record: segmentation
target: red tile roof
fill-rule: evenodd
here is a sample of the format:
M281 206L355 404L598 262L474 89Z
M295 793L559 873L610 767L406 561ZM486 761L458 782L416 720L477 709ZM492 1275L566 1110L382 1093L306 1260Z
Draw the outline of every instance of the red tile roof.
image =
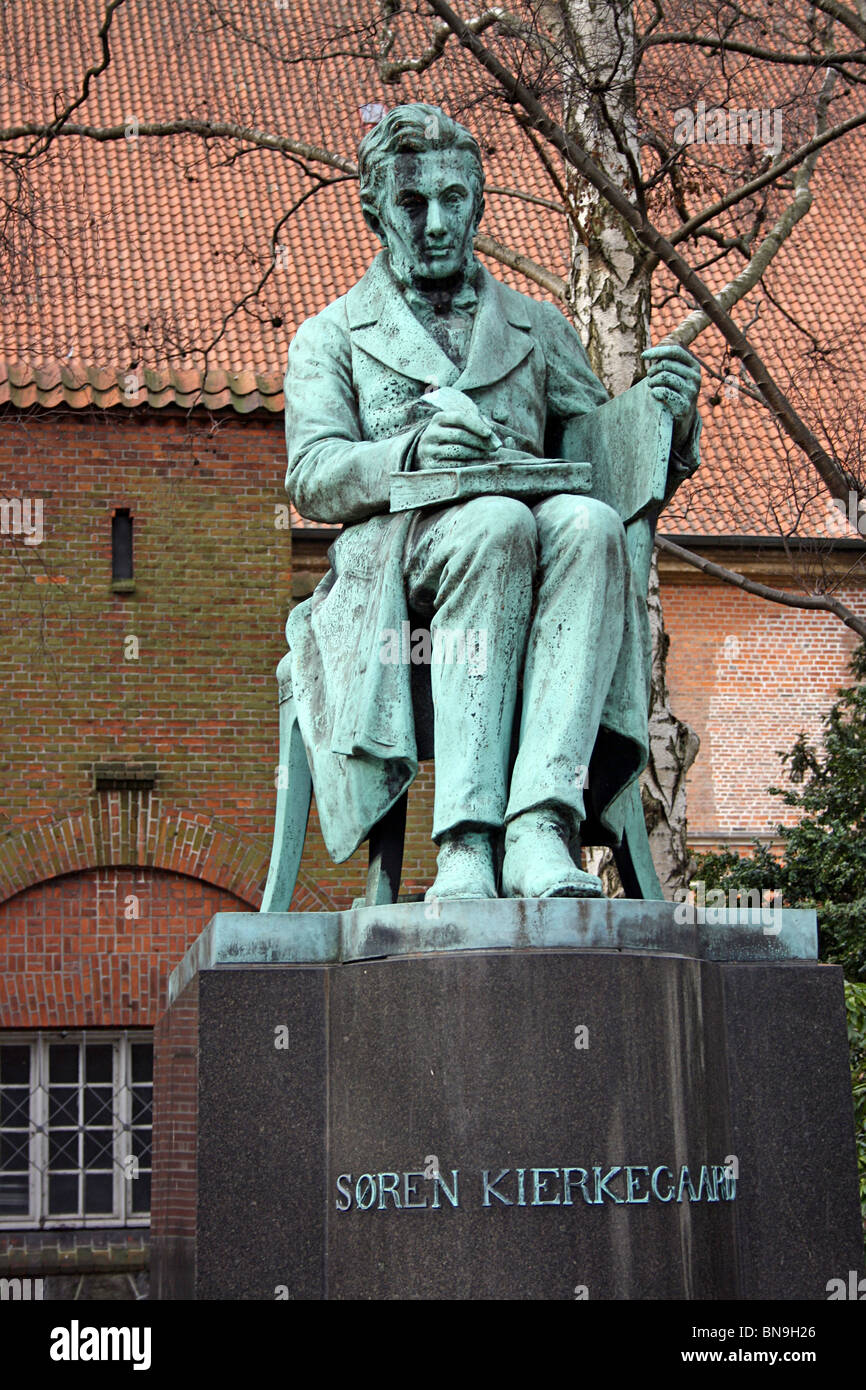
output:
M347 57L321 66L314 57L361 41L329 38L336 24L356 22L367 7L344 0L246 4L131 0L116 12L111 31L112 61L74 118L92 126L126 126L131 138L99 143L63 136L31 170L32 224L15 224L10 282L0 296L0 401L16 406L191 407L279 412L286 350L297 325L345 290L364 272L378 245L360 217L356 184L343 174L302 201L311 186L300 166L284 153L183 134L157 140L134 134L137 125L183 118L234 123L306 141L352 162L363 130L358 109L366 103L431 99L460 114L457 94L471 60L463 55L397 87L381 85L370 62ZM785 447L765 413L741 396L712 405L713 384L704 392L704 467L665 514L668 534L776 534L796 520L813 534L844 525L814 487L803 489L779 511L787 483ZM861 178L844 178L828 155L815 207L769 271L772 287L818 335L845 346L855 379L866 379L862 307L866 293L866 223ZM51 119L58 94L74 95L85 67L97 59L102 0L21 0L3 13L0 126ZM463 115L484 147L489 187L483 231L563 276L568 252L564 218L554 210L498 191L519 188L550 200L553 188L501 105L483 99ZM765 353L795 329L771 309L755 333ZM544 296L537 286L488 259L492 271L525 292ZM671 308L653 323L656 339L676 321Z

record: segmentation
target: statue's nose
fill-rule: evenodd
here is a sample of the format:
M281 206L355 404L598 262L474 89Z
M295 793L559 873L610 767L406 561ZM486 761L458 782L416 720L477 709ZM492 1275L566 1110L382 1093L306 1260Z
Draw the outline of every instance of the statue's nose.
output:
M441 238L447 230L439 201L432 198L428 206L427 224L426 228L428 237Z

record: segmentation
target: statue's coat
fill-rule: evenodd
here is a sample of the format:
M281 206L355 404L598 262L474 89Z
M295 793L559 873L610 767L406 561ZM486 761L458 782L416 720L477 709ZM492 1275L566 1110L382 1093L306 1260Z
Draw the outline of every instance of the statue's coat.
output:
M408 616L402 569L403 548L417 512L389 514L390 473L412 467L415 443L428 418L415 410L419 397L432 387L453 386L469 395L514 447L537 457L568 457L568 423L608 400L608 393L592 371L579 336L556 308L509 289L482 268L478 279L479 301L464 370L451 361L415 317L389 273L384 252L348 293L302 324L291 345L285 382L288 496L306 519L347 526L329 551L331 569L310 599L293 609L286 626L298 720L312 771L322 834L335 862L348 858L415 776L418 766L409 665L379 660L387 632L401 633ZM649 645L645 596L630 587L623 643L605 706L596 753L605 739L617 747L616 770L605 779L604 803L595 809L612 840L620 839L613 799L646 766ZM689 439L687 472L697 465L698 422Z

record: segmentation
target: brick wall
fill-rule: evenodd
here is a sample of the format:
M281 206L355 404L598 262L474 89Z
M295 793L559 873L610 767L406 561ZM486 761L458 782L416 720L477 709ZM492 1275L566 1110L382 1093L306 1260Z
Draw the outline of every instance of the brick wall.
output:
M151 1224L155 1240L163 1244L167 1258L163 1265L172 1265L171 1254L178 1255L194 1243L196 1228L197 1182L198 980L196 976L161 1020L154 1037L154 1143ZM158 1290L156 1297L173 1296L169 1290ZM180 1296L187 1296L188 1291L179 1291Z
M164 1009L167 976L216 911L244 910L245 904L231 894L197 880L157 870L120 867L66 875L31 888L0 905L0 1017L4 1028L153 1026Z
M688 815L690 838L698 847L730 838L747 841L756 834L772 835L778 822L789 823L794 813L766 790L785 781L779 752L790 748L801 729L814 739L820 736L821 720L840 687L851 680L846 668L857 639L835 616L773 604L713 579L663 571L661 588L666 627L670 638L668 673L673 709L699 733L702 747L688 779ZM866 614L866 584L854 589L848 584L837 595L859 613ZM780 571L769 577L781 587L793 589L791 575ZM743 563L726 558L725 563L739 569Z
M289 532L275 528L275 505L283 501L284 448L278 421L188 419L182 415L55 412L41 418L5 416L0 434L0 465L5 493L44 499L44 542L30 547L14 536L1 537L0 674L13 716L4 729L4 782L0 811L1 833L79 811L90 789L92 763L114 757L155 763L158 790L167 803L214 815L241 835L260 836L270 813L276 757L273 670L284 648L283 631L290 593ZM131 510L134 528L135 591L113 593L111 579L111 516L119 507Z
M4 495L42 499L44 540L31 547L21 535L0 535L0 677L10 715L1 728L3 785L0 801L0 900L57 874L99 866L150 865L202 878L257 908L269 863L278 751L275 667L285 649L283 628L292 598L290 533L285 527L285 454L281 417L188 416L180 412L59 411L2 415L0 454ZM363 851L343 867L329 864L314 813L294 906L321 910L346 905L363 891L366 863ZM407 840L407 889L427 886L434 865L426 822L429 776L412 799ZM134 527L134 591L117 593L111 583L111 515L129 508ZM156 778L148 793L97 791L93 771L108 764L149 768ZM321 571L325 547L316 545L312 570Z

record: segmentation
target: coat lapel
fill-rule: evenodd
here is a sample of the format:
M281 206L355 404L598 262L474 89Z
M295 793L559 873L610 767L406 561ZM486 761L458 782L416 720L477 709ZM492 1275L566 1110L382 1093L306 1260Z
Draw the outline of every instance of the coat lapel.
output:
M479 299L465 367L461 372L417 319L387 271L385 253L380 253L363 278L347 293L347 321L355 343L387 367L411 379L440 386L454 386L467 391L491 385L511 372L532 351L531 321L519 298L482 268L479 279Z
M384 253L380 253L363 278L347 294L348 323L354 342L383 364L402 375L418 381L439 386L453 385L459 374L459 369L442 350L414 315L386 269Z
M531 321L519 298L482 268L479 279L479 300L465 368L453 384L460 390L469 391L491 385L508 375L532 351Z

